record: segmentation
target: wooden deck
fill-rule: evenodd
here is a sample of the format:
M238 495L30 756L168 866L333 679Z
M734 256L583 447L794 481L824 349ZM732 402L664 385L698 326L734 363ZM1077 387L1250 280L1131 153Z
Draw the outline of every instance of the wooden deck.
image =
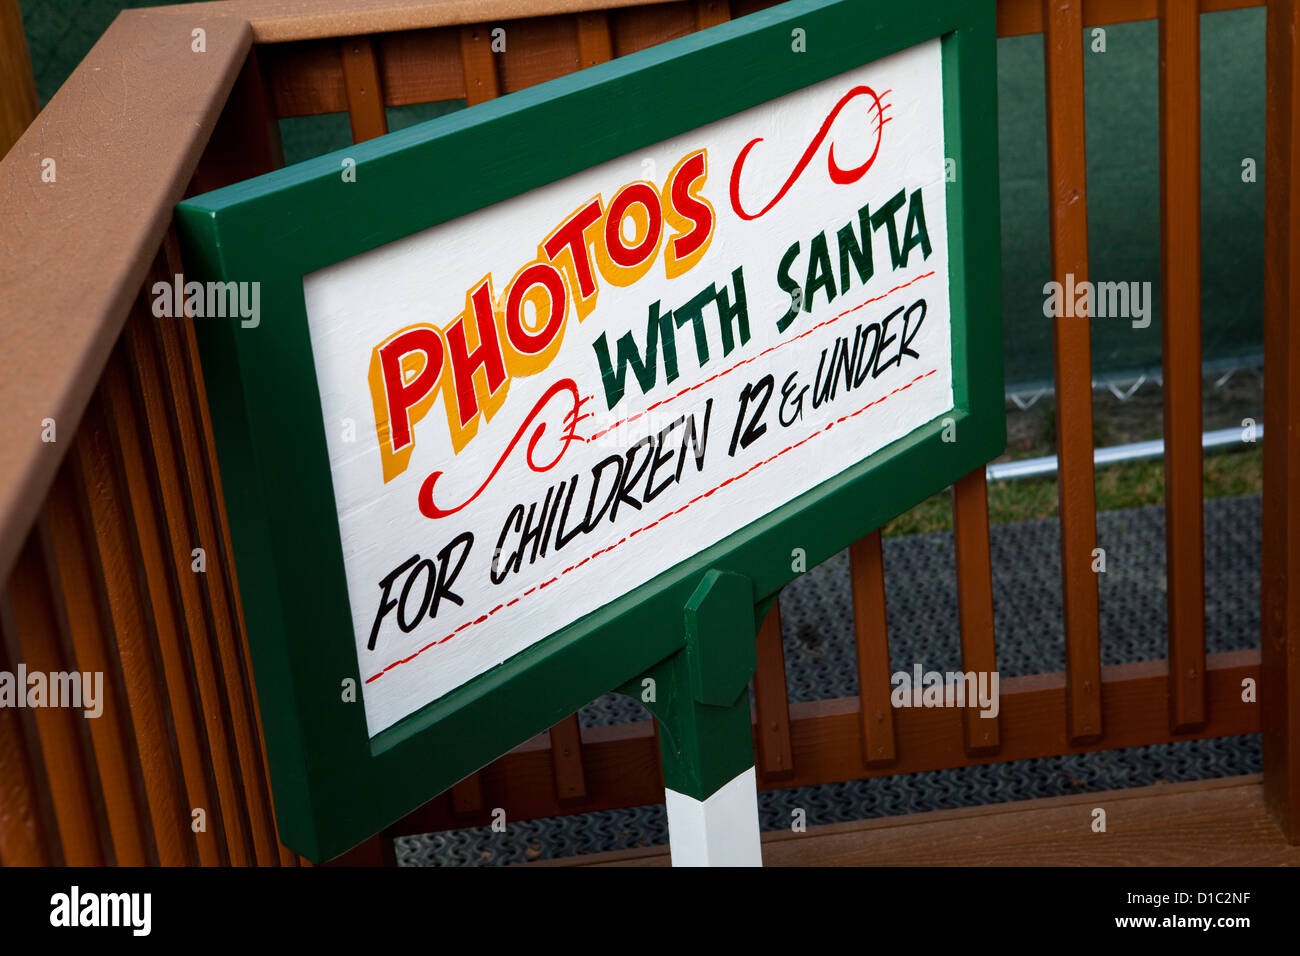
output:
M1266 810L1261 775L1251 775L1178 784L1170 784L809 827L806 833L776 831L763 834L763 853L766 866L926 866L949 865L1002 866L1091 866L1146 865L1247 866L1300 865L1300 846L1289 846ZM535 862L527 866L667 866L670 861L667 846ZM1094 807L1106 810L1106 832L1092 830Z

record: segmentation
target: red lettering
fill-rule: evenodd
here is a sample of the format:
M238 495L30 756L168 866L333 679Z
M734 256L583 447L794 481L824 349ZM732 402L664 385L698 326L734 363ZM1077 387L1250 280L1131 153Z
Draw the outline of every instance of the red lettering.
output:
M582 299L590 298L597 290L589 248L584 237L585 230L598 221L602 214L600 199L596 198L575 212L550 236L542 248L549 258L554 259L567 247L571 252L579 287L577 296Z
M679 166L669 186L669 200L674 210L680 215L695 224L688 234L676 236L671 240L673 256L678 260L686 259L707 242L712 232L714 214L711 206L690 194L691 186L706 173L706 156L702 151L692 156Z
M496 393L508 381L500 343L498 339L489 279L485 278L471 294L472 311L467 310L455 323L446 329L447 350L452 370L460 428L466 428L479 413L479 403L474 384L474 375L481 367L484 371L488 395ZM470 351L467 342L466 321L472 314L476 331L477 346Z
M562 275L558 269L547 263L538 262L527 267L518 275L508 291L505 315L505 331L510 344L521 353L533 355L543 352L562 328L567 312L567 294ZM524 327L522 311L526 295L533 286L541 286L547 293L549 305L548 314L540 330L532 333ZM541 318L542 311L539 305L537 315Z
M399 451L412 443L410 411L436 389L443 369L444 355L442 340L433 328L417 327L401 333L378 349L384 392L390 427L389 441L393 451ZM424 366L407 382L403 366L403 359L414 353L422 353L425 357Z
M636 182L625 186L612 200L606 220L605 231L606 250L610 258L616 265L626 268L634 268L641 264L657 250L662 229L662 213L658 194L653 187L645 183ZM630 248L623 243L622 224L631 207L639 204L645 208L648 218L646 233L642 240Z

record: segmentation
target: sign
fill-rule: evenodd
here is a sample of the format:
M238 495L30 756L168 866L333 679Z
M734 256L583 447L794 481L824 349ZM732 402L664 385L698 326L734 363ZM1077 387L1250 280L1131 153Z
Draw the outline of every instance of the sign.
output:
M940 42L936 39L482 210L399 240L304 277L305 304L326 432L368 728L373 734L953 409Z
M306 856L337 853L602 692L662 667L684 717L664 717L686 798L700 802L739 780L753 797L747 690L754 620L786 581L997 454L1002 438L992 71L993 4L935 3L918 13L858 2L794 3L182 204L188 260L214 281L259 282L262 316L256 323L201 320L201 340L282 832ZM699 707L735 715L722 736L702 733ZM718 764L706 752L724 736L741 742Z

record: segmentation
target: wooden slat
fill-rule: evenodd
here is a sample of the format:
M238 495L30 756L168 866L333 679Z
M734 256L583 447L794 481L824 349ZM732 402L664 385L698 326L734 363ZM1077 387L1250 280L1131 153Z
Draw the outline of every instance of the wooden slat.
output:
M754 693L756 714L755 735L758 774L763 777L778 778L793 773L793 759L790 735L790 716L779 603L777 599L766 616L757 634L757 664L754 679Z
M132 526L125 506L126 492L119 484L113 446L99 398L87 410L74 444L79 495L85 500L96 563L96 575L103 585L111 632L114 638L149 810L158 862L164 865L185 865L195 858L196 849L190 827L191 818L172 743L172 733L160 689L165 685L155 663L155 650L150 644L149 602L136 575L137 559L128 528Z
M104 373L103 388L119 461L125 482L125 501L144 576L143 602L151 610L167 693L162 694L158 686L152 691L171 706L171 726L179 755L188 801L187 817L201 807L212 824L219 808L208 777L209 754L187 660L188 635L182 627L171 576L190 572L188 562L177 568L183 556L175 555L167 545L155 508L150 481L151 467L146 462L126 371L116 355ZM201 865L212 866L225 862L215 825L194 834Z
M54 675L72 671L60 647L58 619L46 570L45 549L39 526L30 534L6 586L4 620L17 663L25 664L28 675L41 674L47 680L44 704L29 711L41 753L44 770L42 789L50 800L64 864L74 866L98 866L104 863L93 802L97 788L82 745L81 735L85 722L84 711L54 699ZM19 686L16 693L26 696L29 687Z
M695 0L695 7L696 27L701 30L727 22L731 19L731 12L728 0Z
M273 99L275 115L285 118L343 112L348 110L347 90L338 40L313 40L303 42L265 47L262 57Z
M219 804L207 807L209 830L215 832L219 821L224 830L229 861L237 867L249 864L248 834L243 797L231 753L231 745L224 716L226 706L217 672L203 600L200 575L191 570L193 546L197 536L192 530L187 510L188 490L183 483L184 463L175 449L168 413L173 401L162 383L149 318L138 313L128 323L125 338L144 407L146 427L163 510L169 557L177 570L176 580L199 700L199 707L207 739L207 751Z
M1297 57L1297 39L1300 35L1300 2L1285 0L1269 4L1267 25L1266 188L1264 312L1264 415L1268 435L1263 452L1263 526L1261 584L1262 675L1260 689L1265 790L1272 813L1292 843L1300 842L1300 61Z
M211 425L192 319L188 316L180 321L181 345L183 370L189 383L189 394L198 415L198 438L203 452L204 474L209 482L208 489L220 539L220 564L224 573L220 588L227 600L231 610L233 626L237 629L236 639L242 651L245 671L249 685L253 717L264 776L265 790L274 825L274 803L270 780L260 708L253 681L253 672L236 571L232 558L233 552ZM285 847L279 839L276 825L277 853L282 866L293 866L307 863ZM166 250L167 262L179 265L180 259L174 232L169 234Z
M452 813L458 815L481 814L484 810L483 794L480 773L475 773L456 784L449 790Z
M362 142L387 133L388 129L378 65L373 45L369 37L353 37L341 41L340 49L353 141Z
M187 374L180 321L159 322L165 390L171 396L175 427L189 481L188 496L192 504L198 536L192 547L203 547L207 566L201 581L207 591L215 644L229 710L229 728L234 744L257 864L268 866L279 859L268 799L264 786L265 775L260 738L255 729L245 677L241 642L233 623L222 564L222 537L216 528L206 480L206 467Z
M696 16L694 7L689 4L655 4L619 10L611 10L610 17L614 56L619 57L692 33L696 28Z
M1096 533L1091 374L1090 317L1059 315L1054 321L1055 345L1056 429L1060 467L1058 477L1066 659L1069 738L1079 741L1097 738L1102 732L1100 690L1099 597L1097 576L1093 569ZM1064 285L1070 275L1076 284L1088 279L1083 47L1080 0L1044 0L1048 165L1050 208L1052 278Z
M0 866L46 866L54 862L41 816L35 775L18 708L0 707ZM16 669L4 647L4 642L0 642L0 668L13 674Z
M491 40L488 27L480 25L462 27L460 31L461 58L467 106L477 105L500 95L500 84L497 71L496 56L491 49Z
M958 714L948 708L904 708L895 713L899 757L896 764L863 768L861 750L861 715L857 697L791 704L791 726L795 773L787 779L757 782L761 791L1076 753L1169 743L1166 661L1159 660L1103 668L1105 716L1110 729L1105 743L1070 744L1065 729L1065 675L1061 673L1009 678L1001 682L1001 749L995 754L967 755ZM509 808L511 821L661 802L663 798L653 727L649 721L584 730L584 765L589 796L586 800L561 806L550 785L552 771L546 735L540 735L482 770L481 776L496 805ZM1260 677L1258 651L1210 655L1207 674L1210 702L1206 724L1176 741L1256 733L1260 725L1260 706L1241 700L1242 681ZM421 833L488 823L487 813L469 817L452 813L449 800L438 798L411 814L392 829L396 834Z
M140 770L130 743L132 734L119 690L121 683L116 660L112 657L95 597L98 589L87 552L89 539L77 510L75 485L71 467L67 465L60 470L46 503L44 520L48 527L49 550L53 567L52 580L67 626L78 670L103 673L105 690L101 716L88 722L114 860L118 866L143 866L150 861L149 842L146 835L147 811L137 797Z
M612 58L612 40L608 17L604 10L590 13L579 14L576 18L578 53L580 69L606 62Z
M980 466L953 485L954 539L961 632L963 670L981 675L997 671L992 588L992 573L989 538L989 521L985 468ZM969 702L962 712L967 753L995 751L999 745L999 716L981 716L978 702Z
M573 18L553 16L512 22L501 24L485 24L482 29L484 33L499 28L504 30L505 51L495 55L499 64L500 88L502 93L514 92L574 72L581 67L577 32Z
M556 796L560 801L583 798L587 795L583 765L581 727L576 713L550 728L549 732Z
M1196 0L1161 0L1159 40L1161 283L1167 614L1171 691L1171 728L1178 733L1205 720L1205 613L1201 389L1200 148L1200 50L1199 17Z
M877 530L852 545L850 549L850 568L854 614L854 625L860 701L862 762L867 766L887 765L897 759L896 739L891 693L890 667L881 533Z
M463 99L465 92L461 63L458 29L444 28L391 34L376 38L381 83L386 105L393 106Z

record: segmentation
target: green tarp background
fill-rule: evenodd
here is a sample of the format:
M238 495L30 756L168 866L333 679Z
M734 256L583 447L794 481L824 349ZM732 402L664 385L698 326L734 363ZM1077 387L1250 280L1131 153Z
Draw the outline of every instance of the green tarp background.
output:
M1093 365L1098 377L1154 368L1160 363L1157 23L1149 21L1104 27L1104 53L1096 49L1103 36L1084 30L1090 277L1094 282L1150 282L1155 301L1150 327L1136 330L1126 318L1093 319ZM1262 352L1262 305L1264 201L1264 12L1263 8L1202 15L1202 287L1204 359L1252 358ZM998 40L999 127L1005 375L1009 387L1051 381L1051 321L1043 316L1043 287L1050 277L1043 48L1041 35ZM160 5L157 0L22 0L21 6L40 97L46 103L122 8ZM351 143L346 114L281 121L287 162L299 161ZM456 102L389 110L390 129L399 129L464 106ZM1243 160L1256 162L1255 182L1243 182Z

